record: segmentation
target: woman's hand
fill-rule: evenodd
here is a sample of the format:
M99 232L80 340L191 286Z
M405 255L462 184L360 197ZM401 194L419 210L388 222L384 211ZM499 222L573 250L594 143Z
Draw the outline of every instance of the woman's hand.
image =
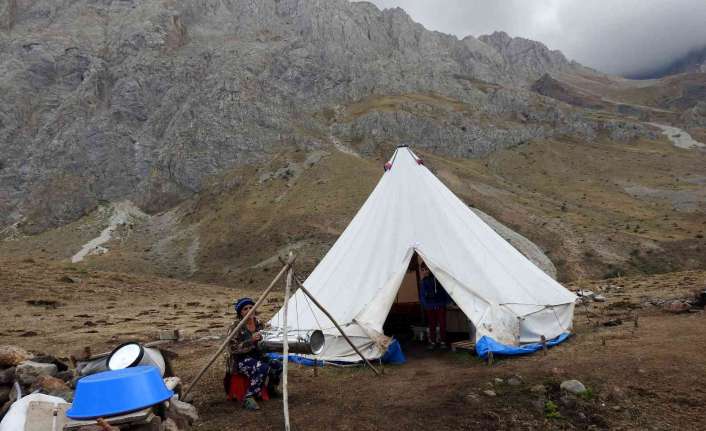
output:
M257 332L253 334L252 337L253 342L257 343L258 342L262 340L262 334L259 332Z

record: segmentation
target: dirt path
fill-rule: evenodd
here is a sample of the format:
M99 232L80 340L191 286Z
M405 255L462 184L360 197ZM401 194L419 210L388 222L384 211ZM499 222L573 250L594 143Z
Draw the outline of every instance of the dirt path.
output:
M690 134L680 128L653 123L647 123L658 128L662 131L662 132L672 143L676 147L684 149L701 149L706 148L706 144L699 142L692 138Z

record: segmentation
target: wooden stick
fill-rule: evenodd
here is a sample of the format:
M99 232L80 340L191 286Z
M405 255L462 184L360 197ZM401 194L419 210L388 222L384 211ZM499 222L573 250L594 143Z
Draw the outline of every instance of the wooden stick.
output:
M542 348L544 356L548 355L547 354L547 341L545 336L543 335L541 335L541 340Z
M348 337L340 326L330 313L318 302L304 286L298 279L297 281L298 285L304 294L328 317L351 347L374 372L376 375L380 376L380 373L359 350L352 342Z
M205 366L199 372L194 380L186 389L183 394L182 399L188 395L191 390L205 373L207 370L215 361L231 340L246 323L264 301L266 297L274 287L276 283L291 266L291 265L288 261L283 267L270 284L261 295L251 309L239 323L233 331L229 334L213 356L209 360Z
M290 431L289 409L288 402L288 356L289 352L288 339L288 302L290 297L291 287L293 275L292 264L294 260L294 256L292 252L290 252L287 263L289 267L286 278L283 312L283 333L284 331L283 341L283 411L285 426L285 431Z

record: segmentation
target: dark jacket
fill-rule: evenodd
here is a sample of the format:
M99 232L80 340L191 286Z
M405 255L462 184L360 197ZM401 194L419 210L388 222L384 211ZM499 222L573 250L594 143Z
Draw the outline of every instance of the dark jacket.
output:
M227 369L231 372L235 370L235 366L238 361L247 356L258 358L262 355L258 348L257 343L252 340L253 334L248 328L246 323L239 331L237 335L230 340L227 350ZM231 326L228 332L229 335L240 322L240 320L236 320ZM256 319L256 331L262 330L263 326L260 321Z
M449 303L449 297L442 285L438 282L434 276L430 274L422 280L420 291L420 303L422 304L422 308L426 310L431 310L443 308Z

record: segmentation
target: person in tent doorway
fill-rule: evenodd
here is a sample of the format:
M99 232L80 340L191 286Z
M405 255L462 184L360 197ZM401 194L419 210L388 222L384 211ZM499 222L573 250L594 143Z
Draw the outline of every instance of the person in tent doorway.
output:
M262 332L263 326L254 313L231 340L227 350L226 373L224 384L226 392L231 396L231 379L238 374L246 376L249 382L243 401L243 407L248 410L259 410L259 405L255 399L261 396L262 390L265 386L270 396L278 395L276 388L279 384L282 371L282 365L280 361L269 359L258 347L258 342L262 340ZM238 318L229 329L230 334L254 306L254 301L246 297L235 302L234 306Z
M420 291L420 302L426 316L427 320L429 335L429 341L428 350L434 350L437 346L443 349L447 348L446 329L446 314L449 297L442 285L438 282L425 263L422 263L420 267L421 284ZM437 339L437 325L439 328L439 334Z

